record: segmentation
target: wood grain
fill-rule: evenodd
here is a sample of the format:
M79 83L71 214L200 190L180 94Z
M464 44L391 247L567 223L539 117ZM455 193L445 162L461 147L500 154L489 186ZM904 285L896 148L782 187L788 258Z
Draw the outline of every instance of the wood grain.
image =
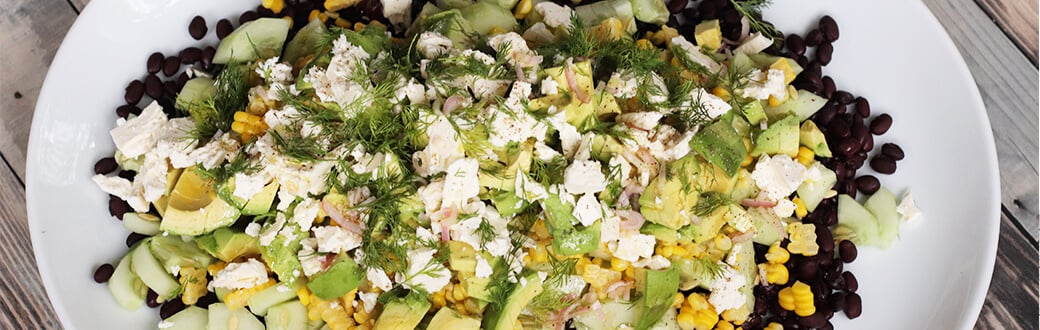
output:
M0 78L0 140L0 152L15 171L19 178L24 178L26 150L31 120L37 97L45 75L57 49L77 15L65 0L14 0L0 7L0 46ZM16 97L16 91L20 96Z
M998 253L988 294L976 325L976 329L1038 329L1038 323L1038 280L1038 256L1036 248L1027 242L1026 237L1014 225L1013 221L1007 217L1002 217Z
M1007 34L1030 59L1033 64L1037 65L1038 47L1038 17L1037 13L1040 8L1040 3L1034 0L1030 1L1022 0L1009 1L1005 0L976 0L980 7L988 13L991 18L1004 28Z
M52 329L61 327L48 299L38 273L30 242L25 204L24 188L14 177L13 173L3 167L0 171L0 208L0 274L3 278L0 282L0 329Z
M1038 193L1038 110L1038 70L979 8L972 0L924 0L929 7L949 33L968 65L981 92L993 130L1000 170L1002 203L1016 221L1024 228L1033 242L1037 241L1039 224L1037 209Z

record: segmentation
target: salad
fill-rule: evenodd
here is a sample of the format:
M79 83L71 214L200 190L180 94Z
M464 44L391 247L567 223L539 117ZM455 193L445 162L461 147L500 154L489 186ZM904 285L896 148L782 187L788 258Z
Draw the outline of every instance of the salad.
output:
M202 65L188 67L168 94L144 85L153 102L129 95L113 130L114 156L99 161L93 181L113 198L109 208L131 232L128 253L114 266L106 264L94 275L127 310L161 305L159 329L441 329L516 328L639 329L826 328L837 311L853 319L861 314L857 278L841 266L856 258L856 245L889 246L898 236L899 222L918 213L909 195L900 201L872 176L854 176L892 117L866 125L862 102L819 81L819 68L831 59L821 43L811 64L805 61L805 41L786 38L760 17L761 1L703 1L682 26L672 21L689 4L675 0L607 0L578 5L533 0L507 1L367 2L327 0L298 20L314 3L267 0L235 29L218 23L219 46L195 54ZM879 172L895 168L897 146L888 144L870 163ZM831 127L844 118L857 118L867 138ZM827 16L816 33L830 46L838 34ZM189 25L193 37L207 30L198 17ZM871 194L862 204L855 200L857 190ZM707 15L704 2L723 15ZM843 112L853 102L858 115Z

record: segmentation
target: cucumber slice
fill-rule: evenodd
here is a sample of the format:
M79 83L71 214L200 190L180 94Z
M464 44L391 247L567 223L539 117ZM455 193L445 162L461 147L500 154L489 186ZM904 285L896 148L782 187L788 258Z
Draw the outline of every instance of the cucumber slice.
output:
M668 20L670 14L663 0L630 0L631 5L636 19L643 22L659 25L664 25Z
M239 309L232 311L228 308L226 304L220 303L214 303L208 306L208 326L207 330L262 330L266 327L251 313L244 309Z
M286 302L270 308L265 319L269 330L309 330L309 320L306 308L299 300L295 300Z
M874 215L878 223L879 241L882 248L887 248L898 238L899 226L899 216L896 209L897 203L894 195L888 189L882 188L865 200L864 207Z
M495 4L487 2L478 2L460 9L463 18L468 21L473 30L480 35L487 35L493 30L497 28L506 31L512 31L516 29L517 22L513 14L508 9L504 9Z
M517 0L477 0L480 2L486 2L497 5L501 8L508 10L512 10L514 7L519 1Z
M129 253L121 259L107 283L108 288L113 297L120 306L131 311L138 309L144 303L148 288L132 270L130 253Z
M280 283L269 287L254 295L248 299L248 305L251 312L257 315L266 316L271 307L288 301L297 297L298 288L284 283ZM302 283L302 281L296 281L298 287Z
M206 329L208 322L208 310L195 306L188 306L187 308L160 322L158 328L168 330L193 330Z
M125 213L123 219L123 225L129 230L135 233L151 236L157 235L160 231L159 226L161 219L154 215L146 213Z
M769 209L758 207L753 207L748 209L748 214L751 218L754 224L755 229L755 233L752 239L753 242L764 245L770 245L777 242L786 237L786 233L783 226L780 218L773 212Z
M793 114L797 117L799 122L803 121L824 106L828 100L810 92L803 90L797 90L797 97L792 97L777 107L766 107L765 111L770 120L774 120L779 117L789 114Z
M467 7L475 3L475 0L436 0L435 2L437 7L447 9L459 9Z
M609 18L617 18L622 22L626 24L626 32L632 34L636 32L636 27L632 4L629 0L608 0L575 7L576 15L579 17L586 27L592 27Z
M197 77L187 81L182 89L178 94L176 99L175 106L178 110L186 111L191 104L199 102L211 98L216 94L217 90L214 80L208 77Z
M298 32L286 46L282 60L291 64L296 62L300 58L316 53L322 39L326 32L325 24L320 20L316 19L311 21Z
M133 250L131 254L131 263L133 271L139 276L144 283L149 288L158 294L160 300L165 301L175 297L180 293L180 285L173 276L166 271L151 252L147 245L151 239L147 239L140 247Z
M848 195L842 194L838 196L838 226L834 231L836 239L849 239L858 245L867 245L878 246L879 240L879 236L878 223L875 217L865 208L854 199Z
M836 175L832 170L828 169L818 162L815 162L810 165L810 168L814 168L820 172L821 176L819 180L808 180L802 183L797 189L798 196L808 211L814 211L825 197L837 181Z
M291 24L288 20L277 18L259 18L259 19L245 23L228 35L219 45L212 61L217 64L226 64L232 62L245 62L263 58L278 56L282 53L282 48L285 43Z
M213 257L203 250L199 248L193 240L186 241L179 236L174 235L166 236L159 235L151 238L148 245L153 256L162 264L163 268L170 272L177 267L183 267L204 268L215 261Z

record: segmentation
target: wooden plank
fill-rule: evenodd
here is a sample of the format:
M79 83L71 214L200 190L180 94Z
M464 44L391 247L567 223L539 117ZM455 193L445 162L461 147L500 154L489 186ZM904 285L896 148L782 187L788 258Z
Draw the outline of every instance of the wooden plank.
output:
M1037 208L1038 192L1038 111L1038 70L1015 46L972 0L925 0L925 2L943 25L964 57L981 92L993 130L1000 170L1002 202L1014 219L1028 232L1028 236L1035 242L1038 236L1039 226Z
M66 32L77 17L71 6L65 0L14 0L0 8L0 45L6 45L0 53L0 112L0 151L15 170L19 178L24 178L26 150L32 116L38 94L49 65Z
M997 259L995 263L993 276L987 297L976 326L977 329L1038 329L1038 304L1038 256L1036 248L1028 243L1027 239L1014 225L1011 219L1002 216Z
M995 21L1030 59L1034 65L1038 63L1038 18L1036 14L1040 8L1040 4L1035 0L976 0L980 7L988 13L991 18Z
M5 280L0 281L0 329L53 329L60 328L60 324L48 300L37 270L29 235L25 203L24 188L8 168L4 167L0 169L0 209L0 274L4 274ZM70 276L83 276L83 274L70 274Z
M75 10L82 11L89 2L91 0L68 0L69 3L77 9Z

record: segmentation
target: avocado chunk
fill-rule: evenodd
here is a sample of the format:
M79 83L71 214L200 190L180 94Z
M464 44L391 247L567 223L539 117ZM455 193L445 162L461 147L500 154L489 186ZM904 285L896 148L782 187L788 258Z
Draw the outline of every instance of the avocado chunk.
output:
M824 135L814 122L810 120L806 120L802 124L799 131L799 141L801 145L813 151L815 155L822 157L831 157L832 155L827 143Z
M323 272L313 277L306 286L318 297L325 300L332 300L342 296L354 289L357 288L364 276L359 266L350 257L340 257L338 261Z
M263 58L268 58L280 55L292 23L287 20L276 18L260 18L241 25L221 41L213 58L213 63L220 64L225 64L233 62L246 62Z
M627 33L632 34L637 31L633 7L629 0L609 0L605 1L601 1L575 7L575 13L586 27L592 27L609 18L618 18L624 25Z
M278 182L271 182L265 186L262 190L255 195L246 202L242 209L242 214L247 215L259 215L264 214L270 211L273 202L278 190L279 186Z
M503 330L512 329L515 322L523 310L530 302L533 299L544 290L541 277L536 273L532 273L521 278L512 288L505 302L500 305L494 305L485 312L485 316L483 320L483 326L488 329L495 330Z
M374 328L378 330L409 329L414 329L422 320L431 306L430 302L426 299L419 296L418 294L411 293L403 298L396 298L387 302L384 306L383 310L376 322Z
M266 324L268 330L308 330L310 323L306 307L298 300L294 300L285 302L270 308L265 318Z
M715 19L701 22L695 26L694 31L695 39L698 46L714 51L722 47L722 34L719 20Z
M198 269L202 269L211 264L214 260L207 252L199 248L195 243L190 240L185 240L177 236L160 236L155 236L148 240L148 248L165 269L171 270L177 267L190 267Z
M542 201L543 208L546 214L546 224L553 239L552 245L555 252L562 255L573 255L591 252L599 246L600 236L599 221L588 227L577 228L578 219L573 214L573 205L563 202L558 194L550 194L550 196Z
M260 247L261 256L266 262L268 266L278 277L281 282L294 283L298 278L302 268L297 255L302 246L301 242L306 235L295 225L288 224L282 230L292 227L293 231L290 239L283 235L277 235L270 245Z
M480 320L470 317L462 315L450 308L441 308L438 311L429 322L427 329L440 329L463 330L476 330L480 329Z
M671 308L672 302L679 285L679 271L672 266L667 269L659 270L650 270L642 268L636 268L635 275L636 288L641 294L635 302L634 308L637 312L635 329L648 329L659 321L666 311Z
M721 119L702 129L701 133L697 134L691 139L690 144L691 149L701 155L709 162L723 169L727 175L732 176L736 174L740 166L747 154L747 150L743 142L743 138L730 123L730 120L725 120L728 116L724 115Z
M299 59L316 53L327 30L324 23L318 19L314 19L298 31L294 37L287 43L282 60L291 64L295 63Z
M169 195L169 199L165 209L164 216L160 224L160 230L168 232L172 234L196 236L233 224L240 215L241 211L217 196L212 182L202 178L193 170L188 170L181 174Z
M773 123L756 137L755 141L756 146L751 152L751 157L757 157L763 154L785 154L793 158L797 156L799 144L799 119L795 116L788 116Z
M491 201L499 213L504 217L512 217L524 211L530 204L518 196L515 192L507 191L496 191L491 193Z
M223 261L229 262L241 256L255 256L260 254L259 242L256 238L240 232L236 232L228 228L220 228L209 234L195 238L196 245L215 257Z
M767 117L761 101L751 101L741 107L741 112L746 119L750 123L759 123L762 121L767 120Z
M645 234L652 235L656 237L660 241L674 244L678 241L679 237L677 230L676 230L659 224L647 222L640 229L640 233Z
M468 21L464 17L459 9L451 9L431 14L420 19L419 31L430 31L439 33L451 40L456 48L469 48L474 42L471 36L475 35L475 31Z
M751 218L755 228L755 233L752 240L756 243L764 245L771 245L786 237L786 232L783 226L781 219L771 210L759 207L749 208L747 212Z
M719 231L729 220L732 216L730 214L728 205L720 205L708 214L708 215L700 217L700 223L693 226L693 241L696 243L702 243L711 239L714 238Z
M765 107L766 114L771 120L779 117L793 114L799 121L804 120L819 110L826 104L828 100L811 92L803 90L798 90L796 95L790 96L787 101L775 107Z
M693 197L693 202L688 201L689 194L685 192L683 184L678 177L668 178L664 175L659 175L647 187L639 199L640 211L647 221L675 230L689 223L690 218L687 210L695 203L697 197Z
M476 252L474 248L467 243L453 240L447 243L449 251L449 266L454 272L474 273L477 264L476 257Z

